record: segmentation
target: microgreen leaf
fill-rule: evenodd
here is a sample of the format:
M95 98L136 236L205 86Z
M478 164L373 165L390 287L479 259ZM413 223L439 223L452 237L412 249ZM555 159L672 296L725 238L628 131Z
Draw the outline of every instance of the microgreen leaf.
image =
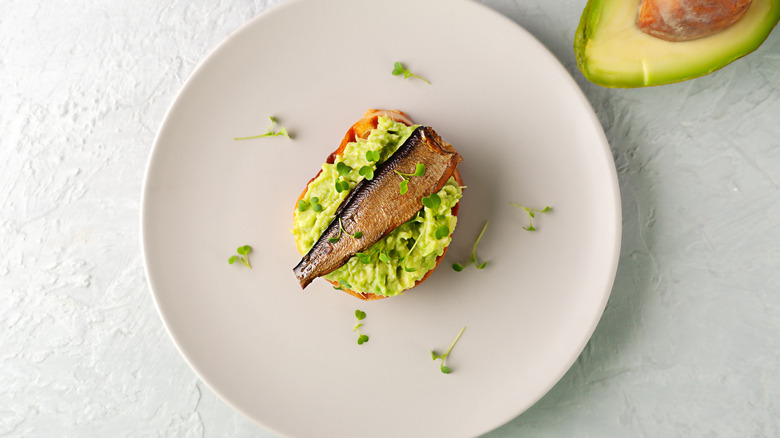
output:
M394 63L394 67L392 71L392 74L397 76L403 74L406 69L405 68L402 63L401 63L397 61L397 62Z
M434 193L431 194L431 195L427 197L423 197L421 200L422 204L430 209L434 209L440 206L441 204L441 199L438 194Z
M356 310L355 313L355 315L358 321L362 320L366 317L366 313L360 310Z
M446 225L442 225L436 229L435 232L435 238L437 239L441 239L445 237L449 236L450 232L449 227Z
M340 193L341 192L350 190L349 189L349 183L346 181L338 181L338 179L335 183L335 187L336 191Z
M358 231L353 236L353 238L358 239L362 238L363 234L362 232Z
M312 210L316 212L318 212L322 211L323 208L321 204L312 202Z
M448 349L442 354L437 354L432 349L431 354L433 360L441 359L441 364L440 369L443 374L448 374L452 371L449 367L445 366L445 361L455 345L458 341L467 327L463 326L456 337L450 345Z
M309 203L304 200L300 200L298 203L297 208L299 212L303 212L304 211L308 208L309 204Z
M453 264L453 269L458 272L462 271L466 267L472 263L479 269L483 269L486 265L487 261L480 264L477 261L476 252L477 246L481 239L484 234L489 222L486 222L476 240L473 246L473 249L470 257L467 263L464 265L457 263Z
M358 337L357 343L360 345L361 345L366 342L368 342L369 338L368 336L363 334Z
M404 180L400 182L399 186L400 190L400 194L402 195L408 192L408 180Z
M381 156L380 151L377 151L369 150L367 151L366 152L366 160L370 162L376 162L380 160Z
M383 262L388 264L390 263L390 259L388 255L384 252L381 252L379 255L379 259Z
M339 238L340 237L332 237L327 240L331 243L335 243L338 242Z
M410 77L415 77L429 84L430 82L423 78L417 75L412 73L400 62L395 62L393 69L391 73L396 76L403 74L405 80Z
M367 253L365 253L357 252L355 255L361 263L366 264L370 264L371 262L371 255Z
M421 163L417 163L416 166L415 172L414 172L413 176L417 176L419 177L424 175L425 171L425 165Z
M529 220L529 227L521 227L528 231L536 231L536 229L533 225L532 219L535 218L535 213L545 213L551 210L551 206L546 206L545 208L540 210L526 207L522 205L512 202L509 203L512 205L518 207L522 209L527 213Z
M233 255L228 259L228 263L232 265L237 261L239 262L251 270L251 266L247 256L251 251L251 246L247 245L242 246L238 247L236 251L238 255Z
M289 139L291 138L288 132L284 127L280 126L280 129L277 131L273 131L273 129L276 125L276 119L272 116L270 117L271 125L265 133L258 135L253 136L245 137L234 138L234 140L243 140L267 137L283 136Z

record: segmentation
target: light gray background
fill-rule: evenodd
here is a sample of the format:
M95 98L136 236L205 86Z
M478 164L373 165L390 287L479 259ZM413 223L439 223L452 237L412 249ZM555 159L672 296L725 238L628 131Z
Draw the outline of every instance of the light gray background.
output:
M0 3L0 360L0 436L144 436L273 437L234 412L201 383L174 348L155 309L143 272L139 235L139 206L146 161L165 112L198 62L239 26L279 2L240 0L155 1L151 0L46 2L38 0L6 0ZM780 97L780 31L775 30L756 52L709 76L678 84L639 90L611 90L590 84L577 71L571 45L585 0L492 0L482 2L526 28L551 50L581 86L599 116L615 156L623 205L623 246L613 295L593 338L573 367L552 391L527 412L486 437L780 437Z

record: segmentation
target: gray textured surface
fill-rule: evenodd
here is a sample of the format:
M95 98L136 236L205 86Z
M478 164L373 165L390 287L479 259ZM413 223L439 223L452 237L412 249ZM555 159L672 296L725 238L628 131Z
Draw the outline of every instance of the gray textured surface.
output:
M145 166L154 136L166 110L197 63L232 31L276 2L207 0L180 2L74 0L66 4L20 0L0 3L0 245L0 436L146 436L273 437L234 412L199 381L174 348L154 308L144 276L139 242L138 209ZM644 436L780 437L780 126L780 33L776 29L758 51L710 76L674 85L638 90L609 90L587 83L576 70L571 43L585 0L493 0L482 2L508 16L542 40L573 75L593 105L607 133L618 168L624 213L623 249L613 294L600 324L585 351L563 380L533 408L487 437L611 437Z

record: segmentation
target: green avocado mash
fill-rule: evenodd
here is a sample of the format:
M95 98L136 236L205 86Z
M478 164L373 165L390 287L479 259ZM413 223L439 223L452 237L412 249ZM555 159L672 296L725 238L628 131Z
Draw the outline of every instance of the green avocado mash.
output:
M362 253L353 257L342 267L324 277L329 280L341 282L353 291L384 296L394 296L411 287L435 266L437 257L441 255L449 244L457 221L450 211L462 196L462 191L453 177L438 193L442 203L432 209L421 204L421 212ZM302 253L310 250L333 219L336 211L352 189L363 177L358 172L363 166L370 166L373 171L378 164L388 159L414 131L415 126L410 127L381 116L378 125L365 140L349 143L340 157L332 164L324 163L320 175L309 183L303 199L310 205L312 198L317 197L322 210L316 211L310 206L303 211L296 209L294 215L293 234ZM375 164L366 159L366 151L380 151L380 159ZM451 232L440 239L436 239L436 230L445 224ZM341 176L337 169L339 161L352 168ZM346 182L351 190L337 191L335 184L340 181Z

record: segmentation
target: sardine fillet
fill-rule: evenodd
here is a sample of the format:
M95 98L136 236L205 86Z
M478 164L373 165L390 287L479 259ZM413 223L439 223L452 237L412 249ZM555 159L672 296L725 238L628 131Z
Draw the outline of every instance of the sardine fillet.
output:
M346 263L354 254L365 250L414 216L422 207L421 199L440 190L452 175L456 167L462 160L461 156L430 127L418 127L392 156L378 167L372 180L363 180L358 183L336 212L336 216L311 249L293 270L303 289L318 277L334 271ZM406 174L414 174L417 163L425 164L425 174L419 177L414 176L409 179L407 192L401 195L399 185L402 179L395 171ZM328 239L338 237L341 225L345 231L335 243L330 243ZM363 232L362 238L357 239L345 234L353 234Z

